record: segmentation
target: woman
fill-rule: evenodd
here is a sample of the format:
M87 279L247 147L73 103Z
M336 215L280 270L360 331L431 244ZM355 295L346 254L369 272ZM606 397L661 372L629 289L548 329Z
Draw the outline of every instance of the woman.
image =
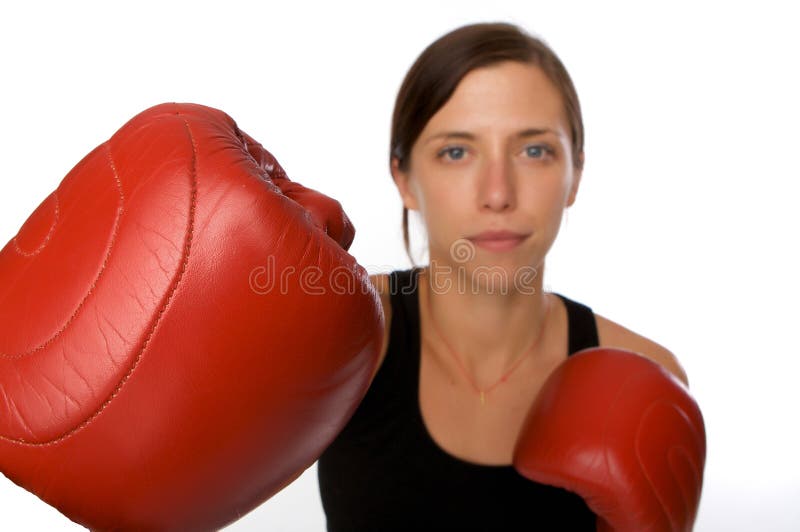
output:
M657 361L684 382L688 380L676 359L667 349L561 295L542 291L544 258L557 236L564 210L575 202L584 161L582 117L576 92L562 63L546 44L510 24L474 24L454 30L431 44L411 67L399 91L392 120L390 170L403 202L404 241L409 253L408 210L418 211L427 231L429 265L371 277L382 298L387 327L380 364L367 395L348 425L318 461L319 482L329 530L449 529L506 530L554 526L564 530L594 530L595 517L580 497L561 489L532 482L517 474L511 464L514 446L529 406L552 370L577 350L598 345L629 349Z

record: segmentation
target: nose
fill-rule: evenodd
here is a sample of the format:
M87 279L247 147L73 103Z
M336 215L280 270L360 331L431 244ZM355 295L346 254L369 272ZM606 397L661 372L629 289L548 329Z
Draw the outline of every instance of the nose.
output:
M514 178L512 166L506 158L497 157L488 161L480 176L479 197L481 208L499 212L513 209L516 202L516 195Z

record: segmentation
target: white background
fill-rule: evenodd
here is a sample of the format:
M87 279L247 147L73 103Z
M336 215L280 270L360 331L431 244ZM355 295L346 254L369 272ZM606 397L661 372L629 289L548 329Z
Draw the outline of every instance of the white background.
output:
M217 3L137 2L121 8L110 2L7 2L0 10L0 244L6 243L76 162L140 110L164 101L190 101L222 108L277 157L293 179L339 199L358 229L351 252L371 273L409 266L402 248L400 202L388 172L389 123L396 91L412 60L435 38L463 23L499 20L514 22L545 39L564 61L576 84L584 112L587 160L581 190L549 258L545 284L671 349L683 363L706 420L709 453L697 531L800 530L800 430L798 424L800 352L796 339L798 288L798 127L800 123L797 16L786 2L686 2L420 1L397 2L299 2ZM315 468L227 530L325 530ZM21 531L83 529L0 475L0 529Z

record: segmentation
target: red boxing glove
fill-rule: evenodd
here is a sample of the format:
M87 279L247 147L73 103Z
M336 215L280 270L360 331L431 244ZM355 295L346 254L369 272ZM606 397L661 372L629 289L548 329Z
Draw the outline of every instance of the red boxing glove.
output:
M592 348L576 353L559 366L547 380L529 412L515 449L513 466L524 476L535 481L560 487L581 495L598 518L597 531L690 531L695 520L701 493L706 447L704 424L700 410L684 385L658 364L633 352L608 348Z
M41 204L0 254L0 472L83 526L100 530L216 530L232 522L268 499L311 465L341 430L365 394L376 365L383 333L382 305L366 271L346 251L354 236L353 228L337 201L290 181L273 156L239 130L231 118L216 109L190 104L163 104L142 112L82 160Z

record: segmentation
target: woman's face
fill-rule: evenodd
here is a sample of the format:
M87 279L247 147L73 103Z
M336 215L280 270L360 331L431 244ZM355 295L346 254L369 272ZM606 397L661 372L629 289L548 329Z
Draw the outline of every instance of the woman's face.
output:
M449 100L432 116L412 148L408 173L400 172L394 159L392 172L406 208L419 211L427 229L431 264L465 266L463 252L474 253L468 265L500 266L510 274L522 267L538 269L557 235L564 210L574 202L581 174L573 169L569 130L560 93L537 66L508 61L470 71L462 80ZM508 242L480 243L476 236L491 230L508 230L527 236L514 246Z

